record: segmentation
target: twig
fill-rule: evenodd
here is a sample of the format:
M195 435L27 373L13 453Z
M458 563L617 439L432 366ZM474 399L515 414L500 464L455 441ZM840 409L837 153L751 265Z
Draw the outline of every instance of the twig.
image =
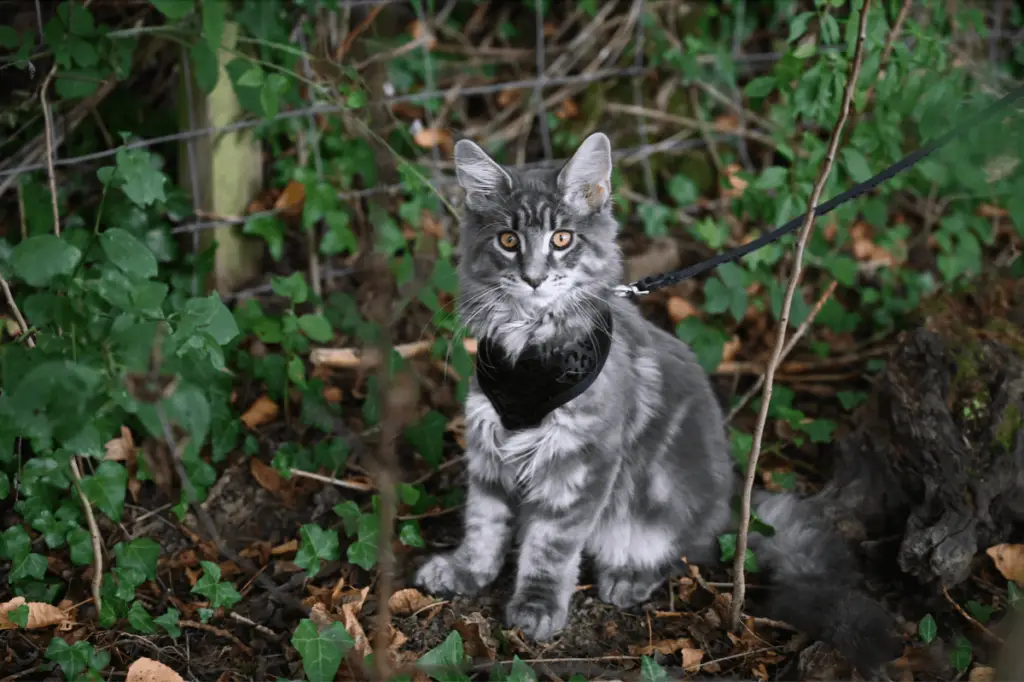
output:
M824 305L834 292L839 282L833 280L818 300L807 317L794 334L787 342L781 353L779 364L786 359L810 328L814 320ZM738 403L731 409L726 418L728 424L742 410L764 383L765 377L763 373L751 388L743 395Z
M973 625L994 641L1000 644L1005 644L1004 640L993 632L964 609L955 601L949 593L947 588L944 584L941 589L945 597L954 608L961 615Z
M19 308L16 303L9 285L6 279L0 273L0 286L3 290L6 301L9 307L14 315L29 348L35 348L35 341L29 334L29 327Z
M76 456L71 456L70 465L74 481L74 485L82 506L90 533L94 557L93 566L94 574L92 580L92 593L97 615L101 612L102 601L101 596L101 591L103 576L103 567L102 546L98 526L90 503L81 487L82 477L78 465Z
M340 63L352 45L355 39L363 32L369 28L377 17L386 6L382 4L373 7L361 23L346 37L339 50L336 56L336 61Z
M314 349L310 355L310 362L315 365L323 365L336 368L354 369L359 368L365 369L379 366L382 353L376 349L362 349L349 347L337 349L325 348ZM434 344L430 341L424 340L415 342L396 345L394 349L404 360L426 354ZM476 340L471 338L465 338L462 343L466 351L471 355L475 355L477 346Z
M876 79L869 87L865 94L864 103L870 102L873 97L878 81L885 77L885 67L889 59L894 48L895 43L902 30L904 24L914 0L904 0L895 22L888 35L881 54Z
M793 300L800 281L805 248L814 224L815 209L830 174L841 136L851 108L852 101L862 66L870 0L864 0L859 19L858 33L851 75L845 89L839 118L833 130L824 162L811 194L808 210L799 235L792 273L789 280L780 318L778 331L770 361L765 374L763 395L756 425L744 483L735 561L733 566L734 582L732 601L731 625L734 630L740 629L745 592L744 560L748 543L752 493L771 400L774 377L781 360Z
M277 634L271 629L248 618L247 618L236 612L232 611L229 615L233 619L241 623L252 627L263 634L273 637L277 637Z
M51 193L51 199L54 222L54 232L56 236L60 237L60 222L57 191L55 178L54 155L54 142L52 112L47 99L47 91L58 66L54 64L42 85L39 96L44 118L46 161L47 174Z
M244 643L236 636L228 631L209 624L190 620L179 620L178 626L197 629L212 633L230 640L244 652L250 655L253 653L251 648Z
M292 475L310 479L336 486L342 488L363 492L371 492L375 490L375 487L369 484L352 481L347 481L316 473L305 471L295 468L291 468L290 472Z

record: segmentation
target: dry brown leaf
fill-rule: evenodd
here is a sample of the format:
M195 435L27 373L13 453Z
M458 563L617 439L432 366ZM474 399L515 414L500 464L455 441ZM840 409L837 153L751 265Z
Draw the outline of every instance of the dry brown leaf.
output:
M579 107L572 98L565 98L560 104L555 113L555 115L558 119L563 120L573 119L577 117L579 113Z
M126 677L126 682L184 682L183 678L167 665L148 658L140 658L135 661L129 666Z
M981 665L976 665L970 672L968 678L969 682L993 682L995 679L995 668Z
M341 605L342 617L341 621L352 638L354 642L354 650L363 658L372 652L370 643L358 619L358 614L361 609L362 603L351 602Z
M274 204L274 209L290 214L296 214L302 209L305 199L305 185L295 180L291 180L284 189Z
M424 128L415 133L414 140L418 146L429 149L436 147L444 149L450 149L453 144L450 132L446 130L433 128Z
M0 630L13 629L19 627L9 619L8 614L15 609L27 603L29 610L27 624L28 629L42 628L65 623L70 619L65 611L53 605L37 602L28 602L22 597L16 597L0 606Z
M724 344L722 354L722 363L733 362L741 347L741 342L738 336L733 336L729 341Z
M108 441L105 445L106 454L104 459L115 461L124 462L135 461L137 452L133 439L132 432L125 426L121 426L121 437Z
M728 197L733 198L742 195L749 183L737 174L743 169L739 164L733 163L724 168L730 188L723 193Z
M993 560L997 569L1007 580L1011 580L1019 585L1024 585L1024 544L1004 544L989 547L986 552Z
M418 20L412 22L409 28L410 33L414 40L418 40L427 35L427 31L422 22ZM436 46L437 40L433 35L430 35L426 43L427 49L431 50Z
M1008 211L1000 207L989 204L983 203L978 208L977 212L979 216L989 218L1004 217L1008 216Z
M446 237L443 225L431 212L425 211L421 211L421 228L424 234L440 240Z
M688 317L698 315L699 311L690 303L681 297L677 296L671 296L666 303L667 312L673 324L677 324Z
M250 472L253 477L261 487L274 494L280 493L285 481L278 471L258 458L254 457L250 459Z
M270 551L271 554L275 556L294 552L297 552L299 547L297 539L293 539L274 547Z
M414 588L407 588L396 592L389 598L389 606L391 611L396 615L402 616L411 614L431 605L437 601L432 598L424 595Z
M521 91L513 89L508 89L500 92L497 98L497 103L503 110L518 103L521 98Z
M256 400L240 418L248 428L254 429L262 425L273 421L277 416L280 410L279 406L272 400L268 396L264 395Z
M698 669L704 654L703 650L695 648L692 640L688 638L659 640L641 645L633 645L628 648L632 655L643 655L652 656L655 652L665 655L669 655L679 652L682 657L682 665L686 670L691 672Z
M683 576L679 578L679 586L678 595L681 601L688 604L698 585L697 581L690 577Z
M498 643L496 639L491 636L490 626L486 618L478 612L474 612L466 616L464 616L453 625L463 638L466 654L475 657L486 657L490 660L495 660Z
M329 613L323 603L316 603L311 607L310 614L310 620L320 629L324 628L332 624L335 620Z

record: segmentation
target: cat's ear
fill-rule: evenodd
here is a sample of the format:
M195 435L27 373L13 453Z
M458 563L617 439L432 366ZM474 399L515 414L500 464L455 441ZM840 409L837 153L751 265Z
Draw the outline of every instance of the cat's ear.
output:
M581 215L593 214L605 207L611 195L611 178L612 166L611 147L609 139L605 134L598 132L586 138L558 175L558 186L563 195L563 201L573 210Z
M455 144L453 156L458 184L465 190L467 207L471 207L487 202L489 196L510 190L512 181L507 172L493 160L475 143L467 139L462 139Z

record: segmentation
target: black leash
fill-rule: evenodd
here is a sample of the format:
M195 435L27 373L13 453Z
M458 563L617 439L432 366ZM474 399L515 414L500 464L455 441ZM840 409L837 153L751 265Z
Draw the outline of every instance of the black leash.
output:
M915 151L868 180L858 184L826 202L815 207L814 214L819 217L827 214L839 206L863 194L911 167L958 136L980 125L1024 95L1024 85L1012 91L987 108L963 121L943 135ZM732 262L777 240L801 226L806 217L805 212L781 226L744 245L719 254L702 262L677 270L646 277L615 288L615 294L622 296L644 295L656 290L696 276L725 263Z

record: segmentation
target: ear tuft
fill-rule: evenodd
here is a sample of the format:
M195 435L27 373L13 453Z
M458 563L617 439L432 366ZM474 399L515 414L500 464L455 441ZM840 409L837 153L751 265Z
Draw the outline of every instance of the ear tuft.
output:
M472 207L474 203L487 200L488 196L511 189L511 178L503 168L487 155L485 151L475 143L467 139L461 139L454 146L454 161L458 183L466 192L467 205Z
M579 214L584 215L594 213L605 207L611 195L611 175L612 169L611 146L609 139L604 133L598 132L587 137L559 174L558 185L563 194L563 201Z

